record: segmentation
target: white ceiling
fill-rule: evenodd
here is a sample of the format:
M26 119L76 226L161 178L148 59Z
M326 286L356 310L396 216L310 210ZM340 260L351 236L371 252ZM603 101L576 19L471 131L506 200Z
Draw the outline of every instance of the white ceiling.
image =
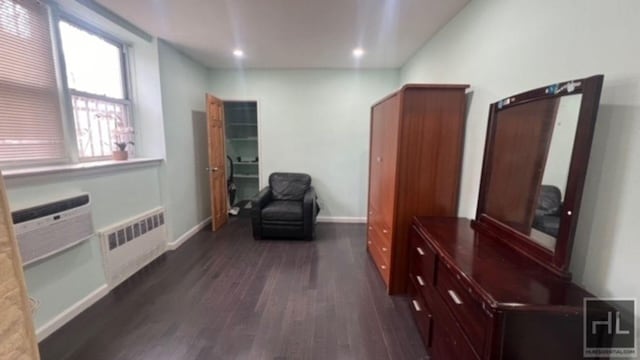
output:
M434 34L463 8L470 0L134 0L97 0L103 5L151 34L167 40L193 58L208 66L216 68L228 68L240 66L251 68L398 68ZM364 48L366 52L362 59L354 60L352 50L358 46ZM232 55L233 48L242 48L246 57L239 62Z

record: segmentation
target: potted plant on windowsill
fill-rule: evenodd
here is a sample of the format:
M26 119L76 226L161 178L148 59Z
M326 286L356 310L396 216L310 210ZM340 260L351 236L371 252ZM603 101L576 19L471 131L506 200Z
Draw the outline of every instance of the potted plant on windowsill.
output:
M117 127L113 133L115 138L113 144L115 148L112 155L114 160L123 161L128 159L128 154L127 147L130 145L135 145L135 143L128 139L131 139L134 132L132 127Z
M128 152L126 149L129 144L134 145L134 143L130 141L128 142L115 142L114 145L116 146L116 150L113 150L112 157L113 155L113 160L121 161L128 160Z

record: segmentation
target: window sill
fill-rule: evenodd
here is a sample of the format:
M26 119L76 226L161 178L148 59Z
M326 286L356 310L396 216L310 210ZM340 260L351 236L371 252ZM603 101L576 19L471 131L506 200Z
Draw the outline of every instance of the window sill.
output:
M37 167L6 170L2 170L2 174L5 179L15 179L36 176L40 176L58 174L79 174L103 172L108 171L112 171L158 165L164 160L160 158L136 158L128 160L120 161L111 160L91 162Z

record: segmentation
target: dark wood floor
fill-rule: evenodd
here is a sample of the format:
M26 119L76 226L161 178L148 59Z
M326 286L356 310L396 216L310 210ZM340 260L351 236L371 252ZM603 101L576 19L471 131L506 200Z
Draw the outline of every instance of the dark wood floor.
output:
M167 253L41 343L42 360L170 359L426 359L426 354L410 314L406 298L387 296L381 280L365 251L365 225L347 224L318 224L316 241L253 241L248 220L236 218L216 234L202 231L176 251Z

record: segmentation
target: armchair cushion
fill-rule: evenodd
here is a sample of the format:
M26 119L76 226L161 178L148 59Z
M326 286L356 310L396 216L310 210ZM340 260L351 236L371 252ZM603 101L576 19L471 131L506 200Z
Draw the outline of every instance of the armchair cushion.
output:
M267 221L271 220L282 221L303 221L303 203L299 201L292 201L274 200L266 205L262 210L262 219Z
M551 215L557 215L561 212L562 202L562 195L560 189L555 186L551 185L542 185L540 189L536 211L536 215L542 216Z
M272 193L273 200L287 200L302 201L306 192L311 185L311 178L308 174L294 173L272 173L269 177L269 183Z

